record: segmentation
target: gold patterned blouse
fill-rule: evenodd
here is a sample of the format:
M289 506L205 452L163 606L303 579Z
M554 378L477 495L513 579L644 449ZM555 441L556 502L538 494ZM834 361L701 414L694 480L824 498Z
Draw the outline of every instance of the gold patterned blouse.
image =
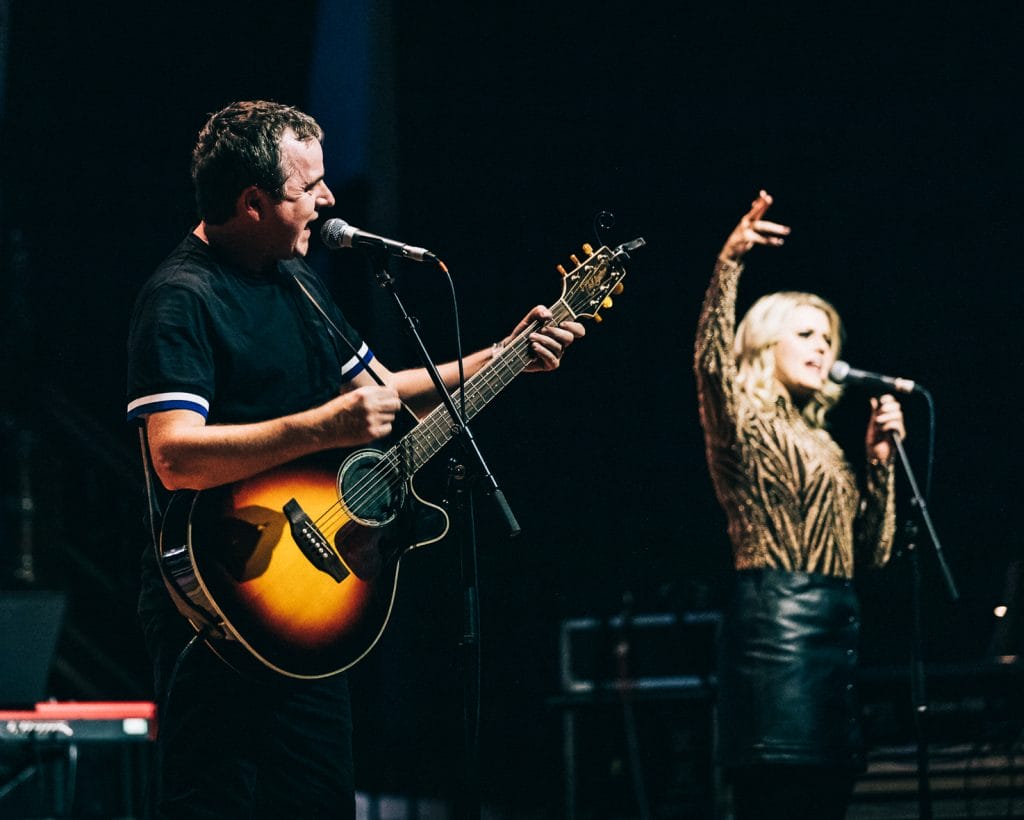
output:
M733 352L736 292L743 265L718 261L701 312L696 340L695 363L701 421L704 429L707 458L717 497L725 510L736 569L770 568L817 573L844 578L853 578L855 558L858 565L883 566L890 558L895 526L894 473L892 462L868 464L865 496L862 502L854 475L842 451L826 431L812 426L785 396L768 408L759 408L736 384L737 367Z

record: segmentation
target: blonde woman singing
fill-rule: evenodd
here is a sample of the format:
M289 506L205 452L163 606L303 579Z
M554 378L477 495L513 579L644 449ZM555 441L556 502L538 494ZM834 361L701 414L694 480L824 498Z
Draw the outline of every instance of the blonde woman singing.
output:
M736 818L843 818L856 775L865 766L856 684L859 608L852 582L855 566L882 566L889 560L895 531L892 433L904 434L902 409L890 394L871 399L866 438L866 474L861 491L851 466L824 426L826 414L842 392L827 376L839 353L842 328L837 311L824 299L809 293L779 292L760 298L735 327L736 293L745 255L756 246L781 247L791 228L764 219L773 199L762 190L722 247L703 306L696 339L695 367L708 464L717 496L726 513L735 566L735 586L724 618L719 671L720 757L732 784Z

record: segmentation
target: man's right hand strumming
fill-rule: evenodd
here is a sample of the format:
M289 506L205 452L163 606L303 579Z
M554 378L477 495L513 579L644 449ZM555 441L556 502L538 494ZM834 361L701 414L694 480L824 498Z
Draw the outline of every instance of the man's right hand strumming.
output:
M402 405L397 391L393 387L369 385L345 391L324 406L330 413L324 424L323 435L337 447L350 447L365 444L384 437L391 433L394 420Z

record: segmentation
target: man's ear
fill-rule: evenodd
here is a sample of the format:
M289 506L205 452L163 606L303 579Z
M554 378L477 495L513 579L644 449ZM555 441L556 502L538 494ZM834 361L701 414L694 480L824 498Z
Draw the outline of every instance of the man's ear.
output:
M259 221L264 215L266 204L265 193L257 186L253 185L244 189L239 195L236 205L237 212L244 217L254 221Z

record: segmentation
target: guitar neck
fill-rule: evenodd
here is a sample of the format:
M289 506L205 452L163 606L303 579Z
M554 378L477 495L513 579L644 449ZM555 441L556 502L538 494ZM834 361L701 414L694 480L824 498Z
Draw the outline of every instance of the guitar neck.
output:
M489 364L465 382L465 389L452 392L453 403L457 409L462 409L464 391L466 420L472 419L525 369L533 359L529 336L544 324L539 321L524 330L499 352ZM442 404L429 413L420 423L394 446L388 456L410 476L422 467L454 437L456 429L446 406ZM562 299L550 307L554 324L574 317Z

